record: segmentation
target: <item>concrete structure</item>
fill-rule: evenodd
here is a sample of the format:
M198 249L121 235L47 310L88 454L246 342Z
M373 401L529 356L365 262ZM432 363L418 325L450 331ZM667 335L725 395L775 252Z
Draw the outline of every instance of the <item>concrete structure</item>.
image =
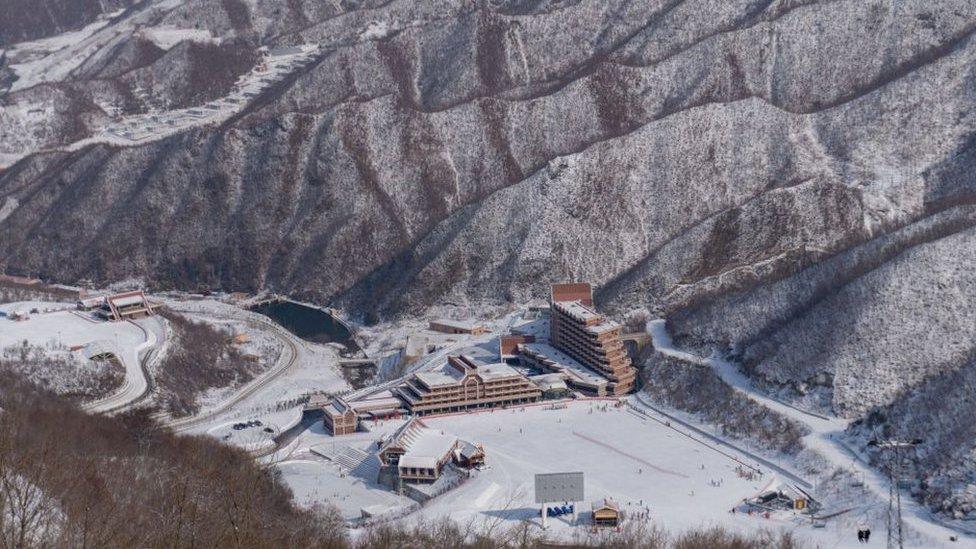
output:
M403 406L403 402L389 391L381 391L360 398L350 402L350 406L355 410L358 416L364 419L376 419L383 418L398 417L407 411Z
M578 301L587 307L594 307L591 284L585 283L561 283L551 285L551 296L550 303L557 302L567 302Z
M504 363L484 364L466 355L448 356L448 362L439 370L417 372L402 385L394 390L414 414L460 411L469 408L520 404L537 401L541 395L541 390L525 376Z
M594 526L604 526L615 527L619 525L622 518L619 506L614 500L607 498L592 502L591 507L592 518Z
M516 357L519 353L518 346L527 343L534 343L536 340L533 335L515 334L510 335L505 335L501 336L499 345L500 349L499 354L502 359L503 360Z
M116 321L126 320L134 318L139 318L152 315L154 311L153 307L142 290L128 292L105 296L103 304L97 309L96 314L107 320Z
M323 407L323 418L324 426L335 436L351 434L358 430L358 417L356 411L342 398L336 397Z
M636 370L632 365L620 337L621 325L597 313L592 307L592 295L569 301L555 300L567 296L578 296L584 292L579 286L589 285L574 285L570 290L557 288L564 285L553 286L550 322L550 345L566 353L585 366L596 371L609 380L608 389L612 394L621 395L630 392L634 387L636 376Z
M429 322L429 330L451 334L458 334L479 335L487 333L487 328L477 323L468 321L462 321L447 319L436 319Z
M570 395L570 390L562 375L558 374L545 374L529 377L541 390L543 398L562 398Z
M105 303L106 299L106 295L95 295L79 299L76 304L76 309L84 311L90 311L101 308Z
M525 366L546 372L557 374L571 386L581 391L599 396L606 396L609 383L607 379L565 353L545 343L529 343L519 345L520 360Z
M403 481L434 482L440 475L444 466L450 462L458 445L457 437L431 429L419 419L415 417L403 425L381 444L377 457L383 467L396 468L398 478Z

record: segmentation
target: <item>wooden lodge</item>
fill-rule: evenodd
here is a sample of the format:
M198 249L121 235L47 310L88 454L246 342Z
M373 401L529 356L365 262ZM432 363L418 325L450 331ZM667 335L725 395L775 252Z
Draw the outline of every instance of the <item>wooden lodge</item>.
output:
M592 519L594 526L600 526L617 527L620 523L622 518L619 506L616 502L608 498L595 501L591 504Z

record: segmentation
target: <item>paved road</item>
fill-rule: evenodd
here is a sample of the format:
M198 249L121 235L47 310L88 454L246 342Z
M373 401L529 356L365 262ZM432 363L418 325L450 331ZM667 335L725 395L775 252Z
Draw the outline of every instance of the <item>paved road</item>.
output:
M209 421L226 412L239 403L263 388L290 369L297 362L300 355L298 346L303 344L295 336L273 322L255 318L245 318L213 312L202 313L195 310L173 308L174 311L193 314L204 314L209 317L248 322L253 327L257 326L272 331L284 344L284 349L273 368L248 383L232 396L223 402L201 414L187 418L173 419L163 416L159 418L161 422L178 432L185 432Z
M149 364L157 355L157 351L165 342L165 328L160 329L164 339L160 341L159 336L148 323L162 322L154 317L135 321L131 320L127 321L141 330L144 336L144 341L132 350L123 351L116 349L117 356L126 371L122 386L114 393L105 398L84 405L83 409L90 412L99 413L114 413L131 408L146 398L153 388L153 384L149 369Z

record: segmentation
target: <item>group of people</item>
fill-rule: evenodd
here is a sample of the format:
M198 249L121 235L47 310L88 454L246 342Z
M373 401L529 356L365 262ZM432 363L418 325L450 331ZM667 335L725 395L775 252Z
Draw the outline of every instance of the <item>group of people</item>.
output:
M868 543L871 533L870 529L865 528L863 529L859 529L857 533L858 537L858 541L862 543Z
M650 513L649 507L644 505L643 500L640 500L638 504L634 504L630 500L627 503L628 508L635 505L639 508L635 511L628 511L631 518L640 519L644 520L649 519Z

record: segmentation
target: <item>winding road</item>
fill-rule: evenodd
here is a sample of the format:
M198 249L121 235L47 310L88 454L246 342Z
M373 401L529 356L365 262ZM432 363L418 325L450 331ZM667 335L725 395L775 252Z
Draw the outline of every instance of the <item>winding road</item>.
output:
M239 403L263 388L290 369L299 360L299 347L303 343L283 328L272 322L261 319L237 316L208 311L205 316L227 320L245 321L253 327L259 326L263 329L270 330L284 344L283 351L279 356L274 367L248 383L228 399L198 415L185 418L173 419L166 415L159 416L159 421L177 432L185 432L201 425L226 412ZM201 314L200 311L171 307L174 311L186 314Z
M149 363L158 356L158 349L165 342L166 336L165 323L155 318L149 318L138 321L128 320L127 322L135 326L141 330L144 336L144 341L135 348L125 352L120 352L116 349L118 359L122 364L126 372L124 380L120 388L112 394L102 399L88 403L81 408L92 413L116 413L132 407L145 399L153 391L153 383L149 368ZM158 323L162 336L162 340L152 328L147 328L146 324L151 322Z

